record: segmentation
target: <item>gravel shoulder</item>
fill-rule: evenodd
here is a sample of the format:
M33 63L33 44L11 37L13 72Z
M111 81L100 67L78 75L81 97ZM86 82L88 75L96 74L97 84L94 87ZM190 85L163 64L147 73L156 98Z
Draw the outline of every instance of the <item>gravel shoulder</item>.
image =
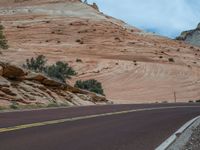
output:
M200 150L200 137L199 139L200 135L200 119L197 120L188 128L180 135L179 136L176 140L167 150Z
M200 123L197 127L192 129L193 132L189 140L186 144L183 149L186 150L200 150Z

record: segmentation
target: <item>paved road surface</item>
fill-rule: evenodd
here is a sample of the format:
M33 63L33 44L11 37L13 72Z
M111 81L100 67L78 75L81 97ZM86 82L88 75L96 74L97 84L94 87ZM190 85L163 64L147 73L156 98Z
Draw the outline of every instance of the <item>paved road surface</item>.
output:
M46 110L28 111L20 112L0 113L0 129L10 127L53 120L64 119L76 117L125 111L147 108L157 108L152 110L141 110L137 112L133 112L117 114L110 114L106 116L99 116L91 118L77 120L60 123L34 127L11 131L0 132L0 150L153 150L185 123L196 116L200 115L200 105L188 104L144 104L142 105L117 105L97 106L66 108ZM171 107L182 106L181 107L173 108ZM183 106L190 106L188 107L184 107Z

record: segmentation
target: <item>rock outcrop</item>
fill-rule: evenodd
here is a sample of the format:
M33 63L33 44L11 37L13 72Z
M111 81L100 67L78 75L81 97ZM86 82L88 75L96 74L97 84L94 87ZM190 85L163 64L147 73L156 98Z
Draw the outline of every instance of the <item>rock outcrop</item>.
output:
M2 76L3 76L9 79L19 79L24 76L26 75L26 74L23 69L13 65L11 65L8 63L6 63L0 62L0 65L2 69Z
M200 48L200 25L199 23L196 29L182 32L180 36L176 38L178 39L176 40L181 40L193 45L199 46Z
M91 5L90 6L98 11L99 11L98 5L95 3L94 3Z
M27 58L35 57L39 55L45 55L49 63L54 63L59 60L66 62L75 69L78 74L69 81L73 84L76 80L95 79L102 83L106 97L118 103L151 103L167 101L174 102L174 94L176 92L177 102L187 102L190 100L196 100L200 99L200 47L192 46L182 41L174 40L148 33L146 33L119 20L106 15L98 11L92 7L83 3L78 0L29 0L22 2L12 3L16 0L0 0L0 16L1 24L5 27L4 34L8 41L9 49L4 51L0 56L0 60L12 61L19 65L23 64ZM20 82L20 86L28 86L31 90L29 83L33 84L42 88L48 86L44 84L55 84L48 81L44 82L43 78L39 75L33 77L37 80L37 84L31 80L26 80ZM40 90L38 95L32 96L34 100L45 99L41 98L44 92ZM77 96L86 99L85 94L81 92L82 96L76 94L73 98L77 100ZM29 97L30 93L37 93L35 92L26 92L20 88L20 91ZM7 82L16 90L12 83L4 78L3 85ZM68 94L68 99L73 95ZM76 89L70 89L74 92L75 93ZM42 84L38 81L43 80ZM54 94L59 91L53 91ZM82 60L78 62L75 60Z
M100 95L79 89L52 79L42 74L34 73L23 69L15 65L7 63L0 62L0 69L2 73L0 75L0 107L9 107L14 102L19 104L17 105L28 105L26 104L35 105L47 105L51 104L66 105L72 106L73 105L91 105L99 103L106 103L109 101L105 97Z

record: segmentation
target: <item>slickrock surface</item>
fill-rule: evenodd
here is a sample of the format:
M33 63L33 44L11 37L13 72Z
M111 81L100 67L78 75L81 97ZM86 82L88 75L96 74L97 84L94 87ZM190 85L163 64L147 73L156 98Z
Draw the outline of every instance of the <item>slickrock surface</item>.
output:
M7 63L0 62L1 73L0 78L0 106L7 108L15 102L19 105L50 105L48 104L66 105L70 106L77 105L93 105L99 103L104 104L108 102L106 98L102 96L86 91L75 88L67 84L64 84L57 81L49 78L44 75L26 71L19 67L15 65Z
M93 78L102 82L107 98L113 100L117 103L147 103L168 101L169 102L174 102L174 94L179 102L185 102L191 100L196 100L200 98L200 62L199 58L200 54L200 48L194 46L188 45L183 42L173 40L143 32L136 28L129 26L123 22L103 14L96 9L77 0L27 0L23 2L13 2L14 0L5 0L0 2L0 18L1 22L5 27L5 33L10 47L9 50L5 50L1 56L1 60L13 62L21 65L26 58L30 58L42 54L46 56L51 63L59 60L66 61L76 69L78 75L71 80L72 85L77 79L89 79ZM76 62L76 59L81 59L83 62Z

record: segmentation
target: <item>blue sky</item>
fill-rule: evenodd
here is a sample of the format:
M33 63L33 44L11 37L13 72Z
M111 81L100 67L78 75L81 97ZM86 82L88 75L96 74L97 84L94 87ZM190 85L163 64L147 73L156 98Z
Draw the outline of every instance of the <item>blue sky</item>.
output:
M200 21L200 0L88 0L89 3L96 2L102 12L109 15L122 20L129 24L137 27L144 30L154 32L158 34L174 38L179 35L182 31L191 29L195 28Z

